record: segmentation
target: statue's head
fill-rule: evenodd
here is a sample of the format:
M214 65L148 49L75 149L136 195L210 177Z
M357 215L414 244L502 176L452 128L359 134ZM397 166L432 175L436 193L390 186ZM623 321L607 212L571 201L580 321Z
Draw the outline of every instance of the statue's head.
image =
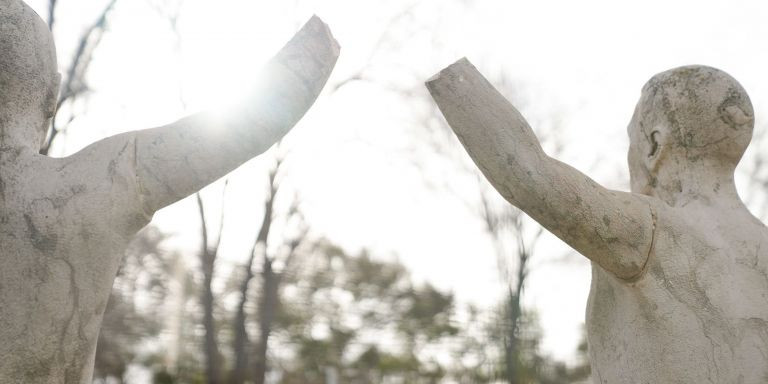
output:
M751 102L745 90L736 80L726 73L714 68L702 66L685 66L657 74L644 87L629 127L630 145L628 159L633 192L647 193L661 184L671 182L660 178L683 177L685 172L728 172L732 173L751 140L754 123L754 115Z
M28 6L20 0L0 0L0 130L0 138L4 145L23 145L38 151L42 143L51 119L55 113L60 77L57 71L56 53L51 34L46 23Z

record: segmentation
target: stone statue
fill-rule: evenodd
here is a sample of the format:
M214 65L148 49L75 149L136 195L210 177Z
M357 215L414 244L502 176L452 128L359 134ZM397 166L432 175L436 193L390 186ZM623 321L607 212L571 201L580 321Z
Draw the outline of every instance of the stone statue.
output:
M658 74L646 84L628 128L630 143L628 158L632 193L608 190L576 170L546 155L526 121L465 58L428 80L427 87L463 146L501 195L593 262L592 283L587 309L587 325L594 383L768 383L768 229L750 214L738 196L734 183L734 170L751 139L754 122L752 105L744 89L731 76L717 69L701 66L680 67Z
M22 0L0 0L0 232L0 383L90 383L96 344L103 314L124 247L138 230L148 223L154 212L196 191L269 148L297 123L319 94L338 58L339 48L326 25L314 16L264 68L265 85L256 89L239 105L227 110L227 114L196 114L167 126L117 135L93 144L67 158L50 158L38 154L56 107L59 79L52 37L45 23Z

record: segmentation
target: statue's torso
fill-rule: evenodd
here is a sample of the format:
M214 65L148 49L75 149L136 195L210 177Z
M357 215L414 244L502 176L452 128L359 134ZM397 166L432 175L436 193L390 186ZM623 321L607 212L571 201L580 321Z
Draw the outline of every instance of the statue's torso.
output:
M652 254L645 275L634 283L620 281L598 267L593 267L593 280L587 312L587 322L594 381L600 383L768 383L768 230L745 210L721 211L679 208L659 211Z
M111 205L132 202L120 199L119 189L126 188L125 180L114 179L109 182L99 182L98 166L91 175L68 168L65 162L52 160L34 163L32 172L21 172L22 167L15 166L0 174L2 199L0 203L0 283L0 383L89 383L96 344L103 314L122 251L131 236L118 229L124 220L113 215Z

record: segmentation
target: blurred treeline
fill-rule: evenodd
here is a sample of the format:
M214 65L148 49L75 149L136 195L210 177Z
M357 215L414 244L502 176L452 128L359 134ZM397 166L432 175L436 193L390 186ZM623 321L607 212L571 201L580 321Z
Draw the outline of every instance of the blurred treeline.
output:
M106 311L96 357L96 377L121 382L130 365L139 365L151 370L155 383L228 383L232 382L315 383L431 383L448 382L471 383L509 382L520 383L572 383L587 378L589 371L585 354L586 344L579 348L580 365L568 367L541 354L537 348L541 335L534 312L524 312L518 321L516 332L512 336L506 306L484 311L474 307L458 308L451 293L442 291L427 283L415 284L406 268L396 261L377 260L365 252L351 255L324 239L301 239L298 246L285 248L279 259L260 257L243 315L224 303L240 301L245 273L229 276L225 291L216 293L213 314L215 321L215 348L206 346L205 311L201 301L204 279L199 271L178 269L179 254L163 249L163 235L150 226L140 234L127 252ZM514 377L510 377L506 366L505 341L510 337L516 337ZM212 372L206 372L208 358L217 361ZM247 331L247 339L237 333L243 326Z

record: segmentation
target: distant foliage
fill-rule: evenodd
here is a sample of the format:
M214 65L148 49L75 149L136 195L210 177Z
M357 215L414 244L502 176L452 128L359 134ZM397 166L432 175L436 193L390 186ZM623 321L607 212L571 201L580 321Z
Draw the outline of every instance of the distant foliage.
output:
M364 253L356 256L347 255L341 249L325 244L320 247L320 254L313 257L309 267L297 275L285 288L284 303L280 316L282 348L293 348L295 355L282 361L282 383L324 383L336 380L340 382L373 383L394 379L409 382L436 382L446 375L446 369L425 351L460 332L454 324L454 299L450 293L443 292L428 284L415 285L405 267L396 262L376 260Z
M293 269L280 271L284 278L270 346L268 383L290 384L383 383L483 383L558 384L583 382L589 375L585 342L580 351L581 364L573 368L552 360L539 352L541 333L535 313L524 312L518 329L519 353L515 379L508 376L504 358L504 339L507 326L503 310L488 312L471 307L463 309L457 308L453 295L427 283L416 283L403 265L396 261L375 258L365 252L351 256L342 249L324 240L299 253ZM97 378L121 379L131 363L154 371L154 383L206 383L199 347L202 343L201 315L189 312L185 330L179 333L181 350L175 370L166 366L163 346L142 354L141 343L162 341L163 324L157 321L163 318L173 257L159 251L163 236L151 229L142 234L130 249L120 271L105 319L97 354ZM235 311L219 305L218 324L227 324ZM234 355L225 352L221 356L223 373L233 366ZM258 312L249 312L249 331L257 332ZM232 329L223 327L218 332L226 338ZM201 308L188 305L187 309L196 312ZM138 304L136 297L147 297Z
M154 340L158 337L163 326L162 321L165 315L163 305L168 290L167 283L170 272L168 263L169 255L163 252L159 246L166 237L153 227L148 227L137 235L127 250L115 281L105 312L97 348L94 379L105 379L109 377L115 380L122 381L129 365L136 362L140 355L141 343Z

